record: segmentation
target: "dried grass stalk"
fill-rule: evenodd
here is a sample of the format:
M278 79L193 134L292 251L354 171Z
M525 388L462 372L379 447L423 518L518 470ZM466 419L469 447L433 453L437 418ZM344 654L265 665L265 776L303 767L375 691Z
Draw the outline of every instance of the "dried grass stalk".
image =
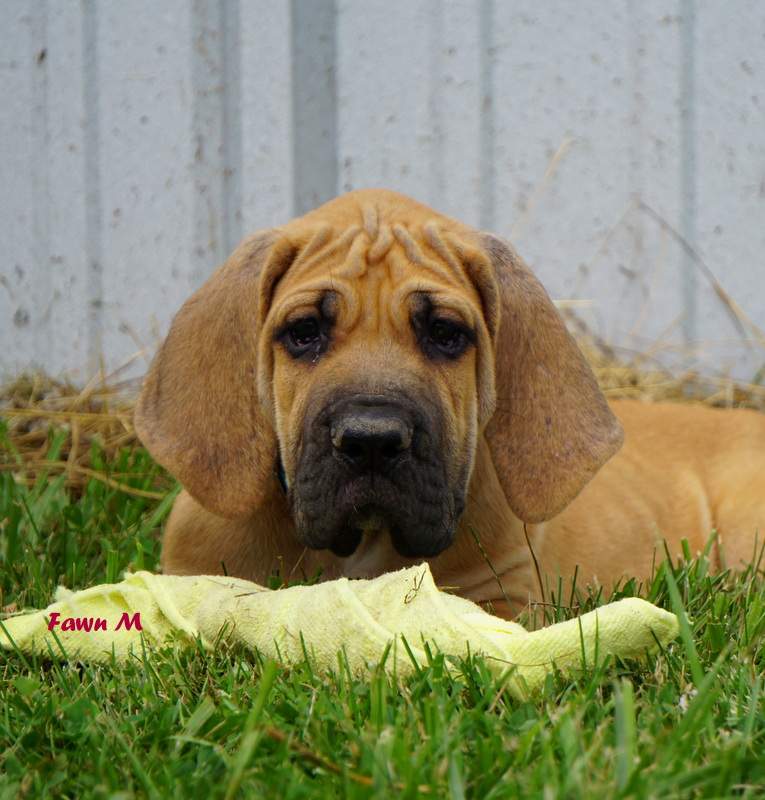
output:
M132 422L136 386L94 382L82 389L38 375L23 375L0 387L0 414L8 427L0 454L0 471L13 471L17 480L32 484L43 471L50 475L65 474L67 487L78 492L89 479L95 477L112 486L120 485L118 475L106 476L102 471L93 469L92 457L95 444L106 461L113 461L123 448L134 448L139 444ZM49 454L53 431L66 433L55 460ZM128 487L122 487L134 494L156 496Z

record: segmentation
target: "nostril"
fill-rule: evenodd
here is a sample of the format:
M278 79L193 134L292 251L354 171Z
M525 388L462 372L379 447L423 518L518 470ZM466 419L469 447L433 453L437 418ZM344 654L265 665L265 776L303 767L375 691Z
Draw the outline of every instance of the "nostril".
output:
M363 461L366 456L366 451L362 443L352 440L350 441L343 439L337 451L346 458L355 463Z
M391 441L382 444L379 453L381 459L387 462L391 462L399 458L404 450L406 449L402 444L400 436L396 436L396 441Z

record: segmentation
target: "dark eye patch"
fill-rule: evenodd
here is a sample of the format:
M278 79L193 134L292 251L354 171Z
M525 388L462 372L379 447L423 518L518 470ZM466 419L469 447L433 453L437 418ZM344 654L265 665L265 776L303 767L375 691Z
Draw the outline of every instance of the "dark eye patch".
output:
M424 353L431 358L439 358L458 359L475 341L475 332L450 310L438 307L429 295L423 293L416 296L413 305L411 319L419 344Z
M298 359L306 357L315 362L321 354L327 350L334 321L334 313L336 306L336 295L332 292L325 292L314 310L308 310L289 319L277 330L276 338L293 358Z

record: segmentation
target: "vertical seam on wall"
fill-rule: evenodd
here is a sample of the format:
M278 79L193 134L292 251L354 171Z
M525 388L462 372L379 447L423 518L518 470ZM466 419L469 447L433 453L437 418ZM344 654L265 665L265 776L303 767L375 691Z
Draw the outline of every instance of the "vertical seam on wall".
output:
M87 329L88 349L93 355L98 342L103 321L103 247L100 148L100 132L98 36L98 17L97 0L83 0L82 8L83 64L83 124L86 207L85 218L87 263L86 282L87 308Z
M192 106L191 111L192 139L193 143L192 190L193 225L191 233L192 249L190 274L191 288L195 289L207 279L214 268L223 259L225 228L223 220L223 174L225 167L223 160L222 79L220 58L221 16L221 0L193 0L189 8L192 40L190 73Z
M293 212L300 216L336 196L339 182L337 143L338 138L336 70L337 66L336 7L335 0L315 0L310 3L291 0L291 26L293 173Z
M222 96L223 202L224 249L226 253L232 252L243 236L242 223L242 183L243 159L241 96L241 53L240 30L240 0L221 0L221 48L220 59L223 85Z
M441 0L432 0L428 8L428 15L431 21L429 28L430 68L429 114L430 120L431 141L428 166L429 180L428 194L433 198L431 204L435 205L442 204L446 196L445 165L445 148L446 128L443 111L444 105L442 88L446 75L444 29L444 6Z
M682 0L681 43L681 194L680 233L686 245L682 257L682 298L684 310L682 329L686 343L697 341L697 276L694 254L698 251L696 237L696 167L695 60L695 23L694 0Z
M54 302L52 282L50 278L51 234L49 95L48 70L49 59L42 55L46 48L46 10L39 2L34 12L30 14L32 51L37 54L36 63L32 70L32 126L33 154L30 172L32 177L34 202L33 217L33 234L32 249L39 275L37 288L30 300L31 310L33 360L41 364L47 362L43 355L48 348L50 327L46 322L50 309L50 304Z
M496 181L496 170L495 111L493 99L494 65L494 43L493 38L494 9L493 0L482 0L480 8L481 87L480 132L481 182L480 189L480 225L486 230L495 230Z
M192 170L194 226L192 230L191 268L189 274L192 288L198 287L235 247L240 238L242 149L240 80L239 0L196 0L189 6L192 42L191 59L192 134L194 150Z

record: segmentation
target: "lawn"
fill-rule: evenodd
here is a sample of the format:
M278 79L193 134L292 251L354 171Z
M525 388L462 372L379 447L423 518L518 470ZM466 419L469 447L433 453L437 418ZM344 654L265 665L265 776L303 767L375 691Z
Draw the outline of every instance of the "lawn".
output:
M523 702L515 701L477 658L446 670L448 657L435 653L430 666L399 682L382 673L350 674L340 659L332 674L318 673L307 662L287 669L247 651L169 647L151 655L139 653L127 664L80 665L0 653L0 797L133 798L356 798L377 797L702 798L765 797L765 706L763 702L765 591L753 575L708 575L704 559L662 568L649 588L626 584L620 595L639 594L690 619L684 635L662 653L642 663L612 661L596 671L567 678L552 674L542 695ZM48 402L45 413L35 412L48 389L17 389L0 430L0 587L3 605L44 608L59 583L74 589L119 580L124 570L157 568L159 534L176 485L133 440L127 407L97 393L74 406L62 396ZM586 609L599 604L598 598L586 598Z

